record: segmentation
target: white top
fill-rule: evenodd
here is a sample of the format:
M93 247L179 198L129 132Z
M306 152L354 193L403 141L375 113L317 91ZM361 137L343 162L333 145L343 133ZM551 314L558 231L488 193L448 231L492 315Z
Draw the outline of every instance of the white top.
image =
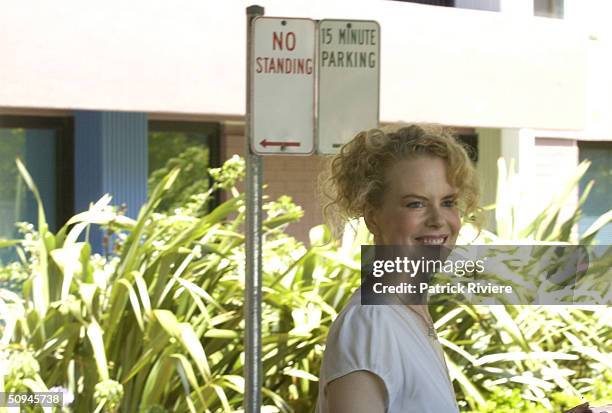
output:
M420 325L419 316L403 305L360 305L360 290L358 289L347 305L341 312L330 328L320 374L319 394L316 413L328 413L325 389L327 384L336 379L355 371L365 370L377 375L384 383L387 394L385 404L387 413L408 413L412 412L427 413L459 413L454 393L443 358L443 353L438 340L432 340Z

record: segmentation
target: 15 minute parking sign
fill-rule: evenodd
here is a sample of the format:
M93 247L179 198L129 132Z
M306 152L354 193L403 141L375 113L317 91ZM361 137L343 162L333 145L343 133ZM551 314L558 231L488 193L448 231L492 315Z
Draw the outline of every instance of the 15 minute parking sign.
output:
M334 154L359 131L378 127L379 119L380 50L380 25L374 21L338 20L321 20L318 26L319 40L318 63L318 130L317 153Z

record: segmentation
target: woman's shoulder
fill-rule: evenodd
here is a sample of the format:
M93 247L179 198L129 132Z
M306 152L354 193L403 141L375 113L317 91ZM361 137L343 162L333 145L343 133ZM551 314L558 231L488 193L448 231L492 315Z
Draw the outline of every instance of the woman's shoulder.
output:
M397 309L391 306L379 305L361 305L358 290L340 313L332 324L328 333L326 353L337 355L341 353L345 356L363 359L365 354L378 354L382 351L389 351L396 347L399 341L405 342L406 338L404 336L408 330L404 324L405 320L398 316Z
M395 395L412 375L405 369L409 359L403 356L407 344L403 338L405 328L398 324L397 310L390 306L376 305L361 305L358 291L339 314L329 330L325 352L321 369L321 385L323 389L329 382L354 372L370 372L380 378L384 384L388 395Z
M355 334L362 332L369 333L375 332L384 333L385 331L392 332L401 327L399 324L403 321L398 315L397 306L385 305L361 305L360 289L358 289L353 295L347 304L341 311L331 326L329 334L338 333L347 330Z

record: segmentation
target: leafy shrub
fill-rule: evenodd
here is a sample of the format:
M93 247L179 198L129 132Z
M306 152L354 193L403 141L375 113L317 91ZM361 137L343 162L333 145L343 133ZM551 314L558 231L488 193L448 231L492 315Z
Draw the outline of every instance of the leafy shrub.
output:
M244 284L244 200L234 186L245 170L240 159L233 159L222 168L210 173L217 180L207 192L189 197L187 202L170 210L159 207L179 176L176 168L162 178L135 221L110 208L110 197L105 196L89 210L73 217L56 235L48 231L40 205L39 228L20 243L22 260L17 271L26 275L20 295L0 288L0 356L12 366L0 383L6 392L26 387L32 390L58 386L77 396L70 407L74 411L138 412L191 411L230 412L240 408L243 400L244 324L242 315ZM478 412L539 411L571 405L580 394L589 398L610 398L609 389L597 379L610 370L611 326L608 307L581 308L474 306L433 302L431 307L459 400L463 408ZM317 395L317 376L329 326L360 282L360 245L369 242L364 225L354 224L355 232L347 231L341 243L332 242L327 227L313 227L308 248L284 233L284 226L300 218L302 211L286 197L266 204L264 259L263 347L264 403L269 411L311 412ZM116 239L116 254L104 257L91 253L88 243L80 240L92 223L106 226ZM203 207L215 188L229 189L230 198L208 214ZM22 174L38 200L36 188L21 165ZM492 242L498 240L495 234L483 232L480 238ZM548 227L564 228L557 216Z

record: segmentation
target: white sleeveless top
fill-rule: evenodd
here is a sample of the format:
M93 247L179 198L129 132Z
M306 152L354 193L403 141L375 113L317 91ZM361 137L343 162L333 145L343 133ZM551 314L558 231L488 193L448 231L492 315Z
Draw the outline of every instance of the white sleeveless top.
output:
M361 305L359 288L347 305L341 312L330 328L320 374L319 391L316 413L333 413L328 410L325 388L333 380L355 371L366 370L378 376L384 383L387 394L385 412L390 413L408 413L412 412L427 413L459 413L454 393L443 358L443 352L437 340L433 341L419 325L419 316L403 305Z

